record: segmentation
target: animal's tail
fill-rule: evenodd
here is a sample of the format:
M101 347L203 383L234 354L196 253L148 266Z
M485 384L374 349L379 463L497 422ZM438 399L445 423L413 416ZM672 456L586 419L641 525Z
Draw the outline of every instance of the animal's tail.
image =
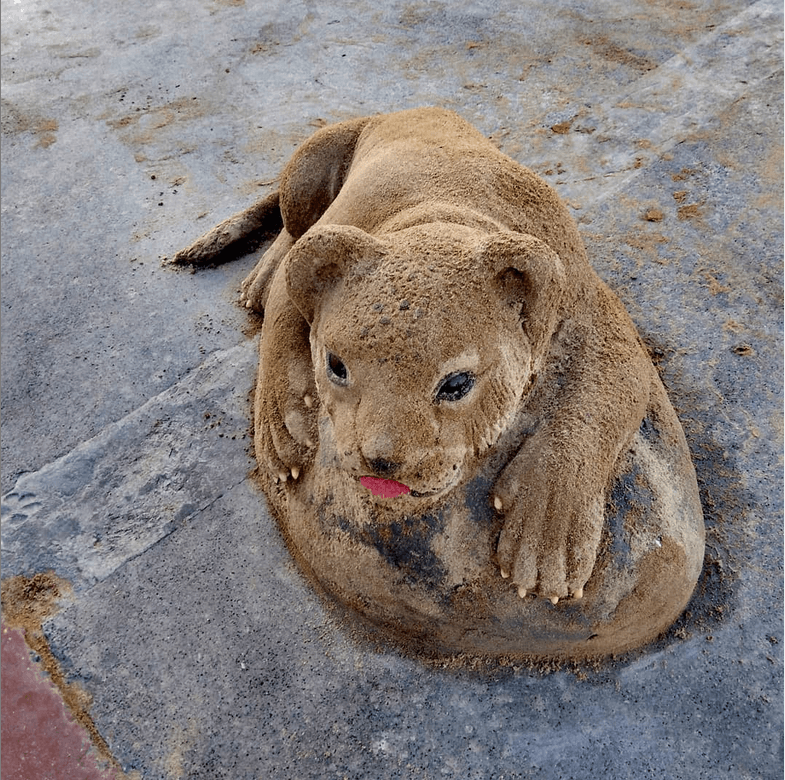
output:
M220 223L188 247L177 252L171 260L172 264L197 266L223 263L253 251L263 240L280 231L283 225L279 202L279 192L276 190L250 207Z

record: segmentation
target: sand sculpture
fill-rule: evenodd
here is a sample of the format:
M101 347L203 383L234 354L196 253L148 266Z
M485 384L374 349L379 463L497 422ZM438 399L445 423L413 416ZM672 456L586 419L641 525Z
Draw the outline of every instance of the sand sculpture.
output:
M503 154L457 115L441 109L420 109L344 122L318 131L296 152L281 174L279 191L223 223L174 258L174 263L213 263L256 232L282 225L279 235L242 286L245 305L264 314L254 415L256 455L265 493L295 557L322 589L394 638L431 653L565 659L616 653L643 645L667 629L686 606L702 568L705 532L696 479L683 432L651 360L622 304L591 269L576 226L551 186Z

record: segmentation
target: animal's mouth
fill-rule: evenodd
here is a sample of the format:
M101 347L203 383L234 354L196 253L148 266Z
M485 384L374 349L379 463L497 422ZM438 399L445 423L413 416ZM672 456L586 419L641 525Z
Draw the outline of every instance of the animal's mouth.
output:
M392 480L369 476L363 476L358 479L362 485L373 493L375 496L383 498L394 498L401 495L410 494L417 496L418 494L414 492L405 484Z
M393 480L370 476L363 476L358 479L364 488L369 490L376 496L382 498L395 498L407 494L414 498L425 498L436 495L445 491L439 490L424 492L420 492L413 490L408 486L397 481Z

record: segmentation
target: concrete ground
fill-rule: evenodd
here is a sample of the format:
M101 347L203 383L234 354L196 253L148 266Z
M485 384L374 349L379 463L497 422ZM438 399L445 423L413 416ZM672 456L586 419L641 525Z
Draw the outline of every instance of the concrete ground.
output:
M782 151L782 3L777 0L664 0L437 2L195 0L189 3L3 0L2 16L2 577L52 571L73 588L44 624L45 640L67 678L89 693L91 722L120 767L143 778L780 778L782 774ZM294 148L322 123L430 103L453 108L554 185L574 210L596 268L622 298L654 354L685 428L696 464L708 529L704 575L685 617L655 646L590 668L442 670L361 640L319 600L295 568L249 474L248 404L257 348L235 294L254 257L192 275L163 268L160 262L217 222L271 190L277 173Z

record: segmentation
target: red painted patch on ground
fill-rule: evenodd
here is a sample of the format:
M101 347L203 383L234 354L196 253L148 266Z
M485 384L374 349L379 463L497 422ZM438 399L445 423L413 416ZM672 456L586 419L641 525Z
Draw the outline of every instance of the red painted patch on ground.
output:
M4 780L114 780L122 775L111 769L100 769L88 735L67 709L58 691L48 677L33 660L21 630L7 628L3 623L2 630L1 737L2 751L0 762L0 774Z
M375 495L384 498L393 498L411 492L409 487L397 481L367 476L364 476L360 478L361 484Z

